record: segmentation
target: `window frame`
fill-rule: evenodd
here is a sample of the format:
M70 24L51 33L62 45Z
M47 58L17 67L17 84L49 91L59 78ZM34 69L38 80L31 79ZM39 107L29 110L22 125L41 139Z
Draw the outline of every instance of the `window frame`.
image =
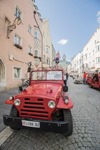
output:
M40 31L36 30L34 32L34 38L39 40L40 34L39 36L39 32Z
M17 44L21 46L22 43L22 39L19 35L15 33L14 36L14 44ZM15 37L16 37L16 38L15 39Z
M22 13L18 6L16 6L15 12L15 16L18 17L20 17L21 19Z
M28 45L28 54L32 56L33 56L33 50L32 46Z
M19 67L15 67L17 66L13 67L13 78L16 79L21 79L22 71L23 70ZM16 71L18 74L17 78L16 76L15 78L15 69L20 69L19 70L19 74L18 72L18 70L16 70Z
M35 50L34 52L34 56L38 56L38 50Z
M28 25L28 31L31 35L32 33L32 26L30 25Z

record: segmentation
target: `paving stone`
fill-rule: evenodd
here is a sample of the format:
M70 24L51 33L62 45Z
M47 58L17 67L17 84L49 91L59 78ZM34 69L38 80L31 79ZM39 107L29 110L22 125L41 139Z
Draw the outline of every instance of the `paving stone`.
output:
M4 150L100 150L100 109L99 111L100 105L100 94L99 92L88 87L88 85L77 85L73 84L73 81L70 77L68 83L69 88L69 92L68 92L74 104L74 108L70 111L72 111L73 121L73 135L67 138L62 135L63 134L52 133L46 132L32 131L28 129L22 129L19 131L14 131L8 139L1 145L1 149ZM13 96L13 91L11 92ZM2 118L0 121L2 122ZM6 96L7 98L7 93Z

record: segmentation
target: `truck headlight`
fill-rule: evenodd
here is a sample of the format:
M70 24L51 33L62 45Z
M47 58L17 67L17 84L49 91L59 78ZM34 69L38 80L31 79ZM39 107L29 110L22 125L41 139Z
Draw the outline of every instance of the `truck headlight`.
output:
M67 104L69 103L68 99L65 99L64 103L65 101L65 104Z
M55 103L53 100L51 100L48 102L48 106L51 108L54 108L56 104Z
M15 99L14 102L15 105L18 106L20 105L20 99Z
M10 95L9 100L14 100L14 98L15 97L11 96Z
M65 104L68 104L69 102L68 96L65 96L64 99Z

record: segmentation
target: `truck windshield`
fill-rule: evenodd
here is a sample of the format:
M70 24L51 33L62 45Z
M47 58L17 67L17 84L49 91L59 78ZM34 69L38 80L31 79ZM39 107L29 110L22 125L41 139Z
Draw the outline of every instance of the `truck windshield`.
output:
M62 80L62 71L36 71L38 72L34 71L32 73L32 78L30 79L35 80Z

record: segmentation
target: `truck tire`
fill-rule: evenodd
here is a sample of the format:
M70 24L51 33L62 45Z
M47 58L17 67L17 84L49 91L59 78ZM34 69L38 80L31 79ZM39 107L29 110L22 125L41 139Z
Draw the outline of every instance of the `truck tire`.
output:
M18 111L17 110L13 105L10 111L10 116L14 117L18 117ZM19 128L15 127L12 125L9 127L14 130L19 130Z
M98 89L100 92L100 87Z
M73 131L73 124L72 117L71 110L63 110L63 115L64 121L67 121L68 123L68 129L67 133L64 133L65 136L68 137L66 136L71 136Z
M89 86L90 88L94 88L93 87L90 83Z

